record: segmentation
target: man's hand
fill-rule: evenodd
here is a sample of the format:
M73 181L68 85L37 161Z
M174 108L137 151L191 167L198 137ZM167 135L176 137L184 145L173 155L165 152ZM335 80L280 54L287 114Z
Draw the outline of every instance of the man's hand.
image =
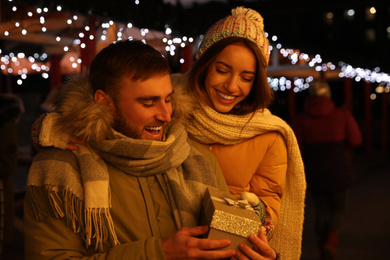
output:
M197 226L199 227L187 228L183 228L173 234L162 242L162 246L165 256L167 260L180 259L216 259L229 258L235 255L236 251L232 249L222 250L209 250L212 249L216 249L225 247L230 245L231 241L227 239L219 240L215 240L203 238L198 238L196 237L205 234L208 230L208 226Z
M253 234L249 236L249 240L254 244L254 248L252 249L249 247L244 243L240 244L238 248L242 251L241 252L237 252L235 256L231 259L240 260L246 260L250 259L255 260L272 260L276 259L276 254L274 250L269 246L267 239L263 232L262 233L261 229L257 237Z

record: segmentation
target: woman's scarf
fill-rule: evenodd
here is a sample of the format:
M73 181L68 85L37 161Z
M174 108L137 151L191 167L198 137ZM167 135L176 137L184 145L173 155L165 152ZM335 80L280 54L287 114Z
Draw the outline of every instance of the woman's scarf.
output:
M306 186L304 168L298 144L294 133L290 126L280 118L271 114L267 109L256 111L255 114L239 115L221 114L200 101L198 107L193 114L193 119L188 122L187 128L190 136L197 141L204 144L214 144L233 145L245 141L258 135L273 131L279 132L283 137L286 143L288 156L288 161L285 188L281 200L281 208L278 226L273 237L269 243L275 251L280 254L283 259L299 259L301 254L301 247L304 213L304 205Z

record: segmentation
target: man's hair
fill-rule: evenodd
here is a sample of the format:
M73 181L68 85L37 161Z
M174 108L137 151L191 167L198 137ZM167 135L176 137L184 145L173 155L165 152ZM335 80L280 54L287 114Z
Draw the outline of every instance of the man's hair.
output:
M242 115L251 113L259 109L263 109L268 107L274 99L273 93L268 83L264 59L261 51L256 44L246 38L234 37L228 37L212 45L194 64L190 72L190 76L189 81L191 85L190 87L190 91L194 91L203 101L210 105L212 104L208 97L205 87L205 79L208 68L220 53L228 46L234 44L243 44L247 47L254 53L257 62L256 73L256 77L251 90L249 94L236 108L228 113Z
M94 92L100 89L104 91L114 99L116 98L121 88L120 84L122 81L123 77L129 77L134 81L139 80L143 81L154 76L169 74L171 71L168 63L161 53L152 47L138 40L126 40L124 41L118 41L111 44L99 52L92 61L89 70L89 79Z

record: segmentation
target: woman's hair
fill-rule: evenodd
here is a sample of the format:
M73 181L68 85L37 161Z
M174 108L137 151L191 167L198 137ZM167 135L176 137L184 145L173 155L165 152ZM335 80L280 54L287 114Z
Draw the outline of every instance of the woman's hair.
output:
M239 37L230 37L221 40L209 47L205 53L194 63L189 73L189 91L197 95L202 101L211 106L211 101L206 91L205 84L205 80L208 68L220 53L228 46L234 44L242 44L249 48L254 54L256 58L256 76L249 95L242 101L231 111L228 113L239 115L249 114L259 109L263 109L268 107L274 99L274 95L268 83L265 64L263 56L257 45L247 39Z
M171 72L169 64L162 54L151 46L144 43L138 40L126 40L124 41L118 41L109 45L97 54L91 63L89 71L89 78L94 92L100 89L107 93L114 99L117 97L121 88L120 84L122 81L123 77L131 77L132 81L139 80L143 81L157 75L163 75L168 74Z

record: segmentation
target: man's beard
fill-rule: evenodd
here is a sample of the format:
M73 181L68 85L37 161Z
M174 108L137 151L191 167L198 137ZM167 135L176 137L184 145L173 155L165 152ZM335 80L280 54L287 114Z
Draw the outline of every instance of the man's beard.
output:
M130 138L137 139L141 139L142 133L142 129L141 132L136 129L136 128L131 126L127 124L123 118L121 111L117 108L116 109L116 115L115 115L113 128L117 131L121 133Z

